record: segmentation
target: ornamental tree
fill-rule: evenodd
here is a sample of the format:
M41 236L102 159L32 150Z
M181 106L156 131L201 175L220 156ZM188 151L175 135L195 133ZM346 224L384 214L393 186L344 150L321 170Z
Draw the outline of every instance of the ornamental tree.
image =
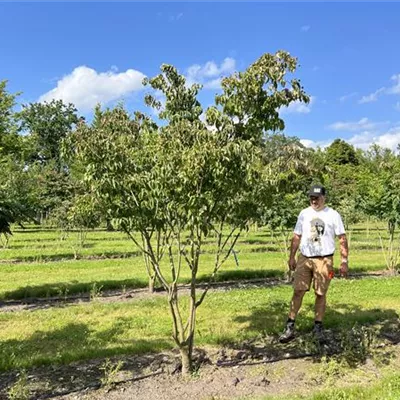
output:
M171 65L162 65L160 75L144 81L145 85L165 96L163 103L150 93L145 97L146 104L156 108L158 115L157 123L141 113L135 113L133 117L121 106L96 114L97 123L79 125L71 140L69 147L85 168L84 176L89 190L102 204L102 208L145 254L153 271L168 294L168 302L173 324L172 336L181 353L183 374L191 372L197 310L204 300L212 281L231 252L240 234L250 222L259 219L272 200L272 189L275 183L275 170L264 156L263 146L266 135L270 132L283 129L285 123L279 116L279 109L295 101L309 101L297 79L286 83L286 73L295 71L297 61L286 52L279 52L274 55L265 54L245 71L237 73L222 80L222 93L216 97L216 105L204 110L196 97L201 87L195 84L188 86L184 77ZM214 263L207 288L199 290L197 279L206 240L213 242ZM180 296L178 285L182 268L188 268L191 276L188 298Z

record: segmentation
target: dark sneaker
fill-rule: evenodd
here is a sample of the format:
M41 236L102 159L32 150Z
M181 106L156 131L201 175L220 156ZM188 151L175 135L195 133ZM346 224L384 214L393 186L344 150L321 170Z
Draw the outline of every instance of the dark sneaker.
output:
M285 329L283 333L280 335L279 340L280 343L287 343L294 339L295 337L295 329L294 324L287 324Z
M322 324L315 324L313 330L313 335L316 340L321 344L322 344L326 343L326 339L324 331Z

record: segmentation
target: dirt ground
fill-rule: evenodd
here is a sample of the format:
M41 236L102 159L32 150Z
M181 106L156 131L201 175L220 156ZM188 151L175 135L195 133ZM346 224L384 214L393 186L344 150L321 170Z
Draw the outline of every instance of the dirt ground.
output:
M261 338L242 343L238 348L222 348L196 349L195 358L196 370L190 377L182 377L180 373L179 355L175 351L139 356L114 357L109 361L112 368L120 363L120 368L113 372L111 368L104 370L105 360L101 359L64 365L35 368L27 371L27 381L25 385L29 388L30 399L85 400L135 400L216 399L255 398L268 395L311 393L328 386L363 384L370 384L381 377L386 369L398 370L400 366L400 334L380 338L376 349L371 352L370 357L349 372L343 373L344 358L336 358L334 364L326 360L331 356L340 355L335 332L328 332L329 344L321 348L316 348L310 334L305 334L296 338L292 343L285 345L278 344L275 337ZM0 374L0 399L7 399L7 389L16 382L15 372Z
M311 393L333 385L371 384L389 370L400 370L400 320L383 322L373 344L368 350L364 360L357 360L357 368L351 369L343 376L343 367L349 361L341 346L341 331L327 331L327 345L319 346L309 333L299 335L292 343L283 345L278 342L276 337L258 337L233 347L195 349L195 370L190 377L182 377L180 373L180 357L176 351L136 356L124 356L111 358L107 367L103 358L66 365L55 365L32 368L26 371L24 386L29 390L29 399L86 400L136 400L213 399L255 398L268 395ZM53 307L60 304L91 301L83 297L73 296L67 298L56 298L43 301L37 299L5 302L0 305L0 311L7 312ZM139 289L124 293L111 291L104 294L98 301L110 302L136 299L149 296L148 291ZM22 377L14 371L0 374L0 400L7 399L9 389ZM213 290L228 290L234 287L249 287L261 285L283 283L272 279L218 284Z

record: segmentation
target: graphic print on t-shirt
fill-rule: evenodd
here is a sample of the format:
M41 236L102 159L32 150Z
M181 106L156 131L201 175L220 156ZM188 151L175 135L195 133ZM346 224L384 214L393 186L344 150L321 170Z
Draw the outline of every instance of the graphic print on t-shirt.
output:
M310 221L311 227L310 231L311 233L310 241L315 244L317 243L320 244L321 242L321 238L323 235L325 231L325 225L324 221L319 218L314 218Z

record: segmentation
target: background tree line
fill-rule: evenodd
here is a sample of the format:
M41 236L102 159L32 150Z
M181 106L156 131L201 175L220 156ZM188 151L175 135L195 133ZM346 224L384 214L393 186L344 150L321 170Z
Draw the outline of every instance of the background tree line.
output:
M82 185L82 170L73 158L62 156L62 147L64 142L80 124L87 125L73 104L65 104L60 100L22 105L22 111L16 111L18 95L7 92L7 81L1 81L0 87L0 232L10 232L9 223L21 223L28 222L41 223L50 222L63 226L74 224L73 212L68 218L66 211L83 203L77 196L85 191ZM389 228L397 224L397 203L400 199L397 182L400 170L399 155L391 150L374 144L366 151L358 149L341 139L336 139L328 147L313 149L304 147L298 138L286 136L280 129L263 133L263 158L268 161L268 169L273 165L276 182L275 190L271 194L273 200L259 222L274 227L291 227L298 212L305 204L304 193L312 182L324 183L328 189L330 204L341 212L347 226L361 220L373 217L386 220ZM94 128L100 124L105 113L113 113L109 109L105 111L97 107L91 124ZM98 217L89 216L92 220L90 226L106 222L111 229L110 220L99 210ZM76 224L83 223L82 217L74 219ZM131 118L129 112L125 110L127 118Z

